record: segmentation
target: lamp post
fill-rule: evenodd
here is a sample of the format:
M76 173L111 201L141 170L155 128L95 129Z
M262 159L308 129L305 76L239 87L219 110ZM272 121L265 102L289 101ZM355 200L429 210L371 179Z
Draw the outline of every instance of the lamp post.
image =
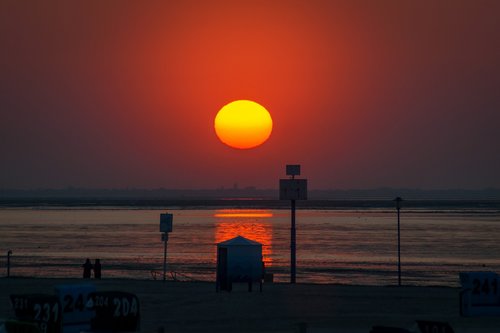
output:
M401 254L400 235L400 215L401 201L404 200L400 197L396 197L394 200L396 204L397 214L397 220L398 240L398 286L401 286Z

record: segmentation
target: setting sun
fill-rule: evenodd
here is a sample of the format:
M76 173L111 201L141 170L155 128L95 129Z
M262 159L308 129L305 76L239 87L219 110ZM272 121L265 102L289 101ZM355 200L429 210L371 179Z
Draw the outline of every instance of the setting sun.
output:
M267 141L272 131L273 122L269 112L262 106L255 102L247 100L237 100L226 105L220 110L215 118L214 123L215 131L219 139L228 146L239 149L248 149L256 147Z

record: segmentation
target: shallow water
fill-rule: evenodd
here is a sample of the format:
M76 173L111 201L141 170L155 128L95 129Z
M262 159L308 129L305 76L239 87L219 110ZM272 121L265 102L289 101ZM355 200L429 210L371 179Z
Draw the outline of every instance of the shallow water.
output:
M81 266L86 258L100 258L103 265L103 277L119 277L149 279L153 278L151 271L162 271L163 245L159 228L159 216L164 210L132 209L34 209L0 209L0 227L1 275L5 275L6 254L8 249L12 249L11 274L17 276L58 277L79 277L82 273ZM372 209L358 210L297 210L297 282L388 285L397 283L397 221L395 212ZM500 273L500 216L499 212L450 210L442 211L420 209L401 212L401 236L402 278L404 284L419 285L458 285L458 271L492 270ZM179 209L168 211L174 214L174 226L168 242L168 269L178 273L177 277L182 279L215 280L216 243L240 235L261 242L267 270L274 275L276 281L289 281L290 214L289 210L244 209Z

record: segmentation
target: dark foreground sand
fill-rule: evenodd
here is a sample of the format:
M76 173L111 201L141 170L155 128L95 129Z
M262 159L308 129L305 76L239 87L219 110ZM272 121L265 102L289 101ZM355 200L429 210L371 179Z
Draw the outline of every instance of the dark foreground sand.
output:
M459 317L459 289L439 287L389 287L293 284L266 284L262 293L258 292L248 293L245 285L235 285L233 292L216 292L214 283L192 282L173 282L105 279L101 281L93 281L99 291L116 290L135 293L141 302L142 332L157 332L159 327L164 327L166 332L298 332L298 323L307 323L308 332L359 332L368 333L373 325L389 325L410 328L416 319L448 321L457 332L500 332L500 317L465 318ZM13 315L8 295L15 293L52 293L56 284L77 284L85 281L76 279L50 279L0 278L0 318L6 318Z

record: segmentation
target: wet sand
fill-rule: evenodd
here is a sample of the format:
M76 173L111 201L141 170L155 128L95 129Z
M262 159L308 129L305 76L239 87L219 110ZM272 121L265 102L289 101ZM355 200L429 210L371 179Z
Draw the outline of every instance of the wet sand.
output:
M14 316L8 295L16 293L53 293L55 285L94 282L98 291L125 291L134 293L139 297L141 306L141 332L157 332L161 326L167 332L299 332L299 323L306 323L308 332L359 332L368 333L373 325L397 326L411 329L416 319L443 321L449 322L456 332L500 332L500 317L462 318L459 314L459 289L443 287L402 287L290 284L265 284L261 294L256 287L250 294L245 284L235 284L232 292L215 292L215 283L195 282L152 281L107 279L101 280L57 279L0 278L0 319Z

